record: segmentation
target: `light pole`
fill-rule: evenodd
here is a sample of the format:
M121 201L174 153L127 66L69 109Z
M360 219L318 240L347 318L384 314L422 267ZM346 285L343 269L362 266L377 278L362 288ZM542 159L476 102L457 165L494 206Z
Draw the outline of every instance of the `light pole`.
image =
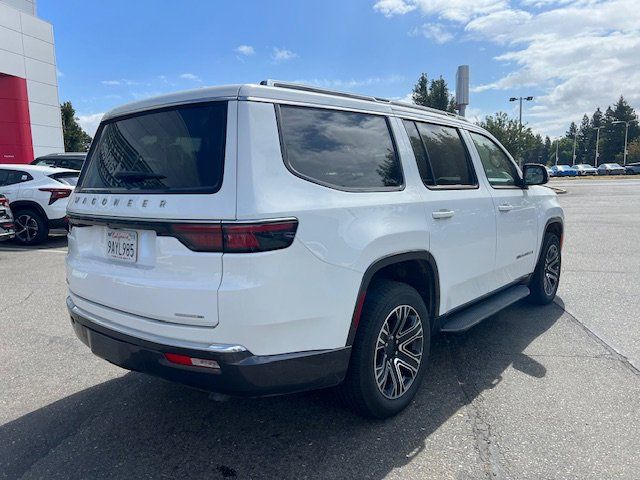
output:
M559 136L556 140L556 147L555 162L556 167L558 163L558 150L560 138Z
M592 128L597 131L597 135L595 147L595 168L598 168L598 160L599 156L598 147L599 142L600 130L604 127L602 126L598 126L600 127L596 127Z
M577 130L574 134L573 153L573 166L575 166L576 162L576 154L577 136Z
M626 166L627 152L627 143L628 135L629 121L618 120L611 123L616 124L625 124L625 138L624 145L623 162L623 166Z
M519 96L521 97L510 97L509 100L510 102L519 101L519 136L521 136L522 132L522 104L523 100L530 101L534 100L534 96L529 96L525 97ZM522 158L520 158L520 163L522 163Z

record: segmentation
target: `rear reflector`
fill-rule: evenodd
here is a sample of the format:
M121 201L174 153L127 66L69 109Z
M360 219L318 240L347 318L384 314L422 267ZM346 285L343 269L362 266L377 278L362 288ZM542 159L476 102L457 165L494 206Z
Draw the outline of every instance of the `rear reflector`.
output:
M172 234L191 250L197 251L235 253L248 253L269 251L286 248L291 245L295 237L298 224L297 220L287 220L271 222L227 224L174 224L171 228Z
M71 195L72 191L71 189L55 188L41 188L38 190L45 192L50 192L49 205L53 204L56 200L68 197Z
M198 367L207 368L220 371L220 366L217 361L209 359L204 359L191 357L184 355L172 353L165 353L164 355L167 360L172 363L181 365Z

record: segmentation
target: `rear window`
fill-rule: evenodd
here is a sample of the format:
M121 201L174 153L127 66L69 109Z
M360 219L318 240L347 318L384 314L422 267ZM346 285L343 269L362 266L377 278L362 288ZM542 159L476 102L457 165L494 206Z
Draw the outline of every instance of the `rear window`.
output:
M384 116L352 112L313 108L281 105L279 108L280 126L285 161L290 169L299 176L315 183L343 190L360 190L375 191L400 189L403 184L402 169L396 152L387 120Z
M94 141L86 167L80 178L79 187L82 191L135 191L139 193L216 193L222 185L226 134L227 101L206 104L186 105L141 113L109 121L101 126Z
M72 186L76 186L78 182L79 177L78 173L66 172L64 173L59 173L50 175L50 177L57 181L66 185Z

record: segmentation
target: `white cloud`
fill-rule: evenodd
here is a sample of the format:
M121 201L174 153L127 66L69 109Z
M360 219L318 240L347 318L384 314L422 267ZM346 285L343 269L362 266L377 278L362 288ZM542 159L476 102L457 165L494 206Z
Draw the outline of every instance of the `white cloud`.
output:
M135 85L139 85L139 82L134 81L127 79L121 79L117 80L113 79L115 80L104 80L100 82L104 85L112 86L116 86L125 85L130 86Z
M402 82L405 77L398 75L391 75L384 77L368 77L360 79L321 79L317 78L311 79L298 79L293 82L308 85L314 85L318 87L341 89L351 89L381 84L390 84Z
M389 17L395 15L402 15L407 13L413 10L417 7L408 3L403 0L380 0L374 5L374 9L380 12Z
M415 28L410 31L410 34L416 36L421 35L428 39L432 40L439 44L442 44L451 41L455 37L453 33L446 28L442 23L426 23L421 26Z
M494 59L502 74L495 80L474 86L472 92L478 93L499 89L507 94L536 94L535 108L529 108L527 118L534 128L553 134L562 133L570 121L579 121L584 112L591 113L598 106L604 109L622 94L631 104L640 105L640 11L637 0L449 0L403 0L403 4L416 9L430 21L427 26L444 22L448 32L462 31L471 40L493 44L500 50ZM384 11L379 1L374 8L386 15L408 13L400 9ZM424 33L420 26L415 31Z
M84 115L79 115L78 119L81 126L89 135L94 136L96 131L103 116L105 112L96 113Z
M253 46L247 45L239 45L234 51L239 54L245 56L250 56L255 54L255 50Z
M374 5L374 9L382 13L387 16L402 15L417 10L425 16L434 16L445 20L461 22L465 22L476 16L490 13L504 8L509 4L508 0L380 0Z
M180 79L192 81L197 82L202 82L201 78L198 76L192 73L183 73L179 75Z
M277 62L287 61L298 57L297 54L289 50L283 48L281 49L274 46L272 56L273 60Z

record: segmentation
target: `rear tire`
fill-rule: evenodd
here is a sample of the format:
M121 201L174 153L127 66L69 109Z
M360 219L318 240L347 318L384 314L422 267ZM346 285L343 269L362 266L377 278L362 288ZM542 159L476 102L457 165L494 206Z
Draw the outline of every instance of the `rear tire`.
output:
M428 311L419 293L407 284L386 280L378 282L368 289L357 333L354 341L349 368L345 381L338 389L341 397L347 406L361 416L376 418L386 418L395 415L408 406L418 390L427 366L430 347L430 324Z
M20 244L25 245L36 245L41 243L48 237L49 229L46 220L37 211L29 209L24 209L14 212L15 236L15 241Z
M551 303L555 298L559 284L561 269L561 257L560 238L555 234L548 231L545 235L541 252L536 269L530 282L529 287L531 292L528 298L531 303L542 305Z

